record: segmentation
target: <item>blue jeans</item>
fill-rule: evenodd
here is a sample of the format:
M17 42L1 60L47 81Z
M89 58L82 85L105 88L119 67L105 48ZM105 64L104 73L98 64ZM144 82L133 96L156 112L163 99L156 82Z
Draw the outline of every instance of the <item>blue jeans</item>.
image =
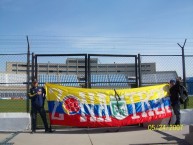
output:
M176 120L175 125L179 125L180 123L180 117L181 119L180 110L180 102L173 104L172 106L174 113L176 116Z

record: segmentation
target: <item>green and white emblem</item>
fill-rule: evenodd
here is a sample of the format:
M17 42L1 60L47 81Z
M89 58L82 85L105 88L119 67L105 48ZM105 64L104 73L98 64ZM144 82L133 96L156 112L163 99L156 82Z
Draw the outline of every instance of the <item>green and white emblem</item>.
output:
M113 117L117 119L121 120L127 117L128 115L128 111L126 103L126 101L122 98L122 96L120 100L116 100L116 98L112 96L110 98L110 105L112 116Z

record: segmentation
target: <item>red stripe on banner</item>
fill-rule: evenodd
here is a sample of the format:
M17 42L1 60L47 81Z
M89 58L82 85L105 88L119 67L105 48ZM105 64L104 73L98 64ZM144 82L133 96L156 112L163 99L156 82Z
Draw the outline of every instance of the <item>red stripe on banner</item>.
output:
M159 119L167 118L172 116L172 112L165 112L164 114L156 115L154 114L157 113L153 110L154 115L152 116L147 115L145 118L143 113L138 113L135 115L140 117L133 119L133 115L130 115L125 118L121 120L119 120L111 116L109 117L111 121L112 122L105 121L105 116L102 117L102 122L98 116L94 116L97 118L95 122L91 121L92 119L90 115L85 116L86 120L82 119L86 122L81 121L81 115L71 115L55 113L54 117L50 112L50 123L53 125L71 126L82 127L94 127L92 128L101 127L112 127L121 126L132 125L141 123L148 122ZM149 114L150 110L145 113ZM161 109L160 109L157 111L161 111Z

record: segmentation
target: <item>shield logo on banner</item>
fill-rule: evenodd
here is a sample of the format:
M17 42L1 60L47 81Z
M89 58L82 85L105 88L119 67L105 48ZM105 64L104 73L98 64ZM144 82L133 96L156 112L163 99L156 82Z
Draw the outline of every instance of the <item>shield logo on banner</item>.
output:
M72 95L68 95L70 96L66 96L63 100L63 105L62 106L64 111L69 115L74 115L78 113L79 113L80 109L80 102L77 97L76 97Z
M127 107L126 102L122 97L121 100L116 100L116 99L111 97L110 104L110 105L112 116L113 117L117 119L121 120L127 117L128 115L128 111Z

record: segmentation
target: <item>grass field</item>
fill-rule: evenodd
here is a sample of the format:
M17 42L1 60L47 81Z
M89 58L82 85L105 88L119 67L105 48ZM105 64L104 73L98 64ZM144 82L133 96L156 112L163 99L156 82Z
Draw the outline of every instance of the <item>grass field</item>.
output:
M0 112L27 112L27 107L26 103L27 104L26 100L0 100ZM188 108L193 108L193 96L189 97L189 103ZM48 110L48 106L46 101L45 104L45 109ZM183 104L182 107L180 108L183 108ZM30 110L30 105L29 108Z
M0 100L0 112L27 112L27 100ZM49 110L47 109L48 107L47 102L45 102L45 109ZM30 111L30 107L29 105L29 109ZM30 101L29 104L30 106Z

